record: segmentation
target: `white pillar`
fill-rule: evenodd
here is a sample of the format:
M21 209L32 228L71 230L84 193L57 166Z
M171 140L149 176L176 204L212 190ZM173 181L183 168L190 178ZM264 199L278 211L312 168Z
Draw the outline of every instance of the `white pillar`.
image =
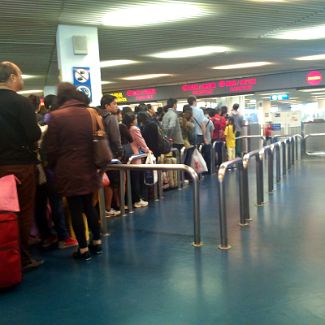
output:
M78 88L86 93L88 88L90 90L92 101L92 105L99 105L102 94L101 81L100 60L99 55L98 34L97 27L78 26L66 25L59 25L57 32L57 43L58 61L61 81L70 82L81 88ZM86 68L78 70L75 68Z

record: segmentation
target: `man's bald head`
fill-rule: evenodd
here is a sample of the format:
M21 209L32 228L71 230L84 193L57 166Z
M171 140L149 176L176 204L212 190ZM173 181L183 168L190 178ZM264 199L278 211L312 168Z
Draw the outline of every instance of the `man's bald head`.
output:
M11 89L11 90L18 91L22 89L23 87L22 73L18 66L11 62L7 61L2 61L4 62L0 62L0 86L5 86Z

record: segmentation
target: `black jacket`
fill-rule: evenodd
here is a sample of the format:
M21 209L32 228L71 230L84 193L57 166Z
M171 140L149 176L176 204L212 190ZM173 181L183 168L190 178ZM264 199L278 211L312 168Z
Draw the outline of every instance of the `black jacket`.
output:
M36 121L36 116L32 106L28 99L11 90L5 89L0 89L0 165L17 165L32 164L37 162L35 150L37 140L39 140L41 136L41 131Z

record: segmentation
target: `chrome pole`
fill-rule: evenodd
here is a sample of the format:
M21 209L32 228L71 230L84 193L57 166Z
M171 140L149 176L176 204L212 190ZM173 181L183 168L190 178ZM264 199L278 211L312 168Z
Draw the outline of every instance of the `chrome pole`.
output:
M132 201L132 196L131 179L131 172L128 168L127 173L127 193L128 209L128 213L134 213Z
M244 206L245 220L246 222L251 220L250 216L249 201L249 191L248 172L248 159L246 162L244 159L243 164L243 180Z
M269 193L273 192L274 186L274 151L274 147L270 147L268 151L268 189Z
M158 172L158 187L159 191L158 192L159 194L159 198L162 199L163 197L163 191L162 176L162 172L160 169Z
M259 154L257 154L256 157L256 178L257 198L257 204L258 206L263 205L264 201L264 193L263 166L263 155Z
M276 151L276 181L278 184L281 180L281 169L280 152L280 143L278 142L274 144Z
M286 174L286 146L285 142L281 142L282 152L282 169L283 167L282 173L284 177Z
M245 193L246 187L245 189L244 170L243 164L242 160L239 164L238 162L239 174L239 190L240 196L239 194L240 200L240 221L239 225L242 226L247 226L248 224L246 217L246 210Z
M119 174L120 178L120 206L121 216L125 216L126 215L125 210L125 203L124 205L125 199L125 174L123 170L120 170Z
M99 206L99 211L101 223L101 232L103 236L107 236L109 235L108 231L108 227L107 222L105 210L105 198L104 191L103 187L101 187L98 192Z
M288 170L292 169L291 168L291 143L289 139L288 139L284 142L286 143L288 158L287 156L288 164Z

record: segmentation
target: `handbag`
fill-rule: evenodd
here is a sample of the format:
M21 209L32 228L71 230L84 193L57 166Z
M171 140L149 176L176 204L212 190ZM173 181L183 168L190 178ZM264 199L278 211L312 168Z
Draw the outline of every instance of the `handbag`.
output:
M156 184L158 180L158 176L157 171L149 170L151 171L145 171L144 176L144 181L145 185L149 185L150 186ZM146 159L145 164L151 164L149 165L156 164L156 159L152 153L150 152L149 152Z
M209 171L208 170L206 163L203 157L196 147L192 153L191 166L198 174L205 172Z
M0 178L0 186L1 190L0 197L0 211L20 212L18 211L20 211L18 195L17 190L17 183L20 183L18 179L13 175L7 175Z
M91 108L86 108L90 114L92 122L93 138L92 143L93 141L93 157L95 166L100 169L104 169L109 164L113 157L108 141L103 123L102 119L95 110Z
M168 136L165 136L160 128L158 126L158 150L160 154L166 154L170 152L172 147L170 142L167 137Z

